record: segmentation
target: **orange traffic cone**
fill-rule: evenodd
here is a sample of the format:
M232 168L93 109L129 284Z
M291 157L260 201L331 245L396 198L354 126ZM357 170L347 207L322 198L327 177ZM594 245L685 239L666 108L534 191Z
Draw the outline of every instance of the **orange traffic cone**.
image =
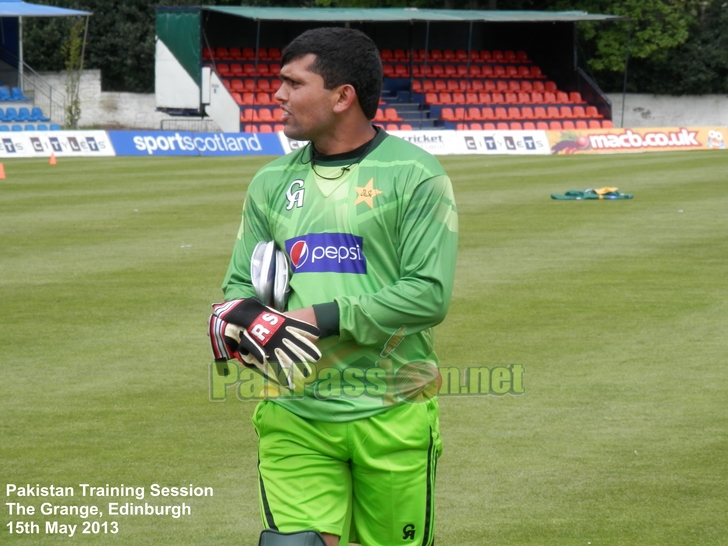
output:
M49 165L56 165L56 158L54 154L52 153L49 160Z
M3 164L1 162L0 164L0 179L4 179L6 178Z

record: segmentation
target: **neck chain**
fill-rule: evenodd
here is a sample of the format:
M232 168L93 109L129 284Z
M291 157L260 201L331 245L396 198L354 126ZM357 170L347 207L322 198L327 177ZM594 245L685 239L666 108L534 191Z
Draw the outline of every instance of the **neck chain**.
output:
M337 176L331 177L327 177L322 175L316 171L315 164L316 152L315 148L311 142L306 146L310 146L310 157L308 161L303 161L303 153L301 161L303 165L310 162L313 171L317 177L326 180L336 180L342 177L347 172L351 170L352 166L359 163L367 154L372 144L376 138L376 136L369 141L361 154L350 164L341 168L341 172Z

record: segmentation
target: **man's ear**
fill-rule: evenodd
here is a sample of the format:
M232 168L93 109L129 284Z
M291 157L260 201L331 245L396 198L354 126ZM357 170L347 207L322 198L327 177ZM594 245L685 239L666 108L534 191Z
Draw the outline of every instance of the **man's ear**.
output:
M338 88L336 96L336 101L334 105L334 112L338 114L342 113L354 106L354 105L358 105L358 100L355 89L349 84L344 84Z

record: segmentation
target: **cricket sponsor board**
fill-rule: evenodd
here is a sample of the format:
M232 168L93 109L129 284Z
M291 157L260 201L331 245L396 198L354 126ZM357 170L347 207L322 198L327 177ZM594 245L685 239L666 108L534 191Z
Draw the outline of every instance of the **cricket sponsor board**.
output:
M25 132L0 133L0 158L25 157L75 156L80 157L109 157L115 155L114 149L106 132L102 131L29 131Z
M506 154L529 155L550 155L550 147L544 131L471 131L429 130L427 131L390 131L390 134L412 143L434 155ZM280 141L285 153L297 150L306 145L307 141L297 141L289 139L280 131Z
M283 149L280 144L278 135L271 133L211 133L176 131L109 131L108 133L118 156L229 156L252 155L283 155Z
M558 131L547 131L551 154L620 153L655 152L701 150L725 150L728 139L728 130L724 127L687 127L588 129L573 129Z

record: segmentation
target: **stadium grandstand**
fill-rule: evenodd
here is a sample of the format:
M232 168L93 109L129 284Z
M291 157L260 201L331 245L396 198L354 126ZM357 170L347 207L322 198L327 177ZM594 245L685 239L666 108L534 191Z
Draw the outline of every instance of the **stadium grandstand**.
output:
M59 130L65 119L66 98L62 91L55 90L22 59L22 19L32 17L68 17L91 16L89 12L29 3L18 0L1 0L0 5L0 30L2 37L0 44L0 132Z
M157 8L156 92L158 109L174 115L211 116L225 132L275 132L283 129L274 94L279 86L281 48L300 32L321 25L347 25L364 31L379 45L384 71L383 92L374 122L390 130L452 129L457 130L550 130L612 127L611 103L597 85L575 64L575 24L580 21L610 21L619 17L581 12L493 11L463 10L316 8L303 10L290 8L218 7L193 8Z

